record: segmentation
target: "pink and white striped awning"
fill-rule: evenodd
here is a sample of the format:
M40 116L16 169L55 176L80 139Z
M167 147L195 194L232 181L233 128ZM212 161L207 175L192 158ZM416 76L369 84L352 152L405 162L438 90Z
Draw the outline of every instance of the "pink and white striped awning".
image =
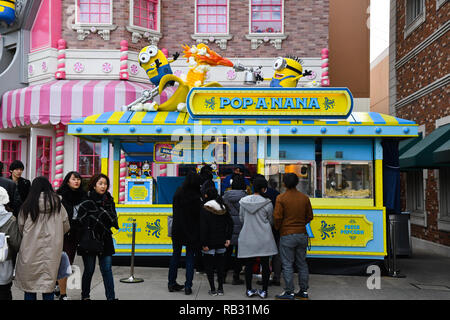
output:
M152 89L154 85L120 80L58 80L50 82L9 91L4 94L1 101L0 124L3 128L42 124L50 124L55 125L59 123L68 124L73 119L110 111L120 111L123 105L127 105L137 99L145 89ZM163 93L160 98L156 98L155 102L164 102L168 97Z

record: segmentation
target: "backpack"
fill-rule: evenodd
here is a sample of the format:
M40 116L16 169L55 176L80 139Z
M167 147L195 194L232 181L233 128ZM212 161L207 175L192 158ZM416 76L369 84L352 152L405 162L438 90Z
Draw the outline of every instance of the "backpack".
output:
M4 233L0 233L0 263L4 262L7 260L8 256L8 244L7 240L9 237Z

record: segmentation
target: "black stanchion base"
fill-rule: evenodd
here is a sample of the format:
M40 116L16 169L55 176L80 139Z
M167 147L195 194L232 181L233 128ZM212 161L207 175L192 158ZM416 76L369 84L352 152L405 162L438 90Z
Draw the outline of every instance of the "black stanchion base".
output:
M120 282L125 283L140 283L145 281L141 278L136 278L133 276L128 277L130 278L126 278L120 279Z
M396 270L398 271L390 271L388 275L389 277L398 278L406 278L406 275L400 274L400 270Z

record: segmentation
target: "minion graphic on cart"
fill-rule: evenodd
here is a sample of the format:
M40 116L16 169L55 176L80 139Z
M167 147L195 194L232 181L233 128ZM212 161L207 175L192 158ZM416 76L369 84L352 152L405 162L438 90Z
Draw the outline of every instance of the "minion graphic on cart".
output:
M170 64L178 58L179 54L177 51L172 58L167 59L163 52L153 45L151 45L143 48L140 52L138 57L140 65L145 71L151 82L156 86L158 86L162 77L169 74L173 74Z
M11 24L15 19L15 0L0 0L0 21L4 21L8 24Z
M298 82L300 78L304 76L311 75L311 71L307 71L303 72L302 65L303 61L297 57L289 56L285 58L281 57L277 57L273 65L275 72L270 82L270 87L297 87Z

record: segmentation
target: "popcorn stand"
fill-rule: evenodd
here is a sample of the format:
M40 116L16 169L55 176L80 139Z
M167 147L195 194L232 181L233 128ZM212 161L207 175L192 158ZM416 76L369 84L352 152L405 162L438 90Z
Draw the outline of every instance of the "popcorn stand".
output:
M166 81L179 82L175 95L176 104L155 110L134 110L129 106L122 111L109 112L72 120L68 127L68 134L101 143L101 170L112 178L112 193L116 202L120 230L113 230L117 255L130 255L132 222L136 218L136 255L171 255L171 239L168 235L168 217L172 215L172 197L177 187L181 185L188 170L198 169L205 163L212 164L219 190L221 181L237 164L244 165L250 174L263 174L269 180L269 184L283 192L282 175L294 171L299 177L298 189L310 197L315 217L310 226L313 234L308 257L323 258L383 259L387 254L386 227L386 210L383 200L383 140L390 141L417 136L417 126L414 122L374 112L364 113L353 112L353 98L348 88L261 87L189 86L186 91L181 80L170 74L163 77L158 85L163 88ZM179 105L180 97L176 97L178 90L184 90L185 109ZM112 152L113 166L109 165L110 152Z

